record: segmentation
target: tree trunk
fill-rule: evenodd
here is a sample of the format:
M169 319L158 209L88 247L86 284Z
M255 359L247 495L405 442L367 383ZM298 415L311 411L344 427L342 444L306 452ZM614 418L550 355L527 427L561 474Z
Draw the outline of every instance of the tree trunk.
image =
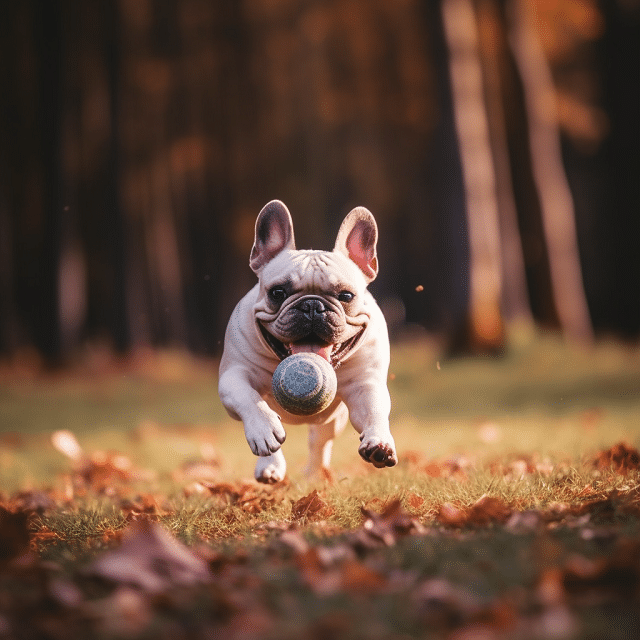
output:
M510 41L523 86L528 123L533 174L539 197L545 237L549 258L553 296L561 327L568 337L589 343L594 337L583 284L576 232L573 202L561 156L560 137L551 73L536 33L532 6L529 0L513 0L510 6Z
M527 333L533 330L533 319L527 287L523 250L513 186L513 179L507 137L505 108L501 62L504 58L506 45L504 23L499 13L495 0L480 0L478 8L480 48L484 72L488 122L495 175L496 187L495 191L499 216L499 223L501 243L502 295L502 312L508 327L515 327Z
M477 21L472 0L444 0L442 6L444 29L448 48L454 113L463 174L470 252L470 297L469 312L471 349L477 351L493 351L503 347L504 329L500 305L502 288L500 233L494 167L489 137L489 126L483 94L483 81L478 38Z

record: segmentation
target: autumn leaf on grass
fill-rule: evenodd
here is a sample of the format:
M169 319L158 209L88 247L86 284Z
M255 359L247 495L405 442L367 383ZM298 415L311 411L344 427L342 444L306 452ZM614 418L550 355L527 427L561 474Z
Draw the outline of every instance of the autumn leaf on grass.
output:
M52 433L51 440L54 447L69 458L73 463L73 485L81 487L85 487L98 492L114 493L114 485L136 481L147 481L155 479L156 474L148 469L139 469L135 467L129 457L117 451L95 451L90 454L85 453L79 444L73 433L67 430L60 430Z
M436 518L443 524L454 527L473 526L485 526L494 522L503 523L508 519L512 511L502 499L485 495L468 508L459 507L449 502L443 503L437 513Z
M422 469L428 476L436 478L450 478L464 483L468 478L466 469L471 466L471 462L462 456L458 458L443 460L430 460Z
M295 561L300 574L308 586L317 594L327 596L343 591L350 591L362 594L369 594L377 592L386 585L386 577L357 559L352 550L347 545L339 545L333 549L321 546L308 548L304 551L296 554Z
M623 442L621 442L608 449L599 452L594 462L594 466L598 469L603 470L612 468L619 473L625 475L630 471L640 469L640 452L635 448Z
M401 501L397 499L391 502L379 513L362 507L362 512L365 518L362 529L354 534L365 548L382 545L391 546L401 537L424 532L424 528L416 519L411 517L402 507Z
M466 511L450 502L444 502L439 508L436 515L436 519L442 524L449 526L458 527L464 526L466 523Z
M140 518L157 519L173 514L174 511L168 503L167 499L163 496L159 495L144 494L132 499L123 499L120 503L120 508L123 512L127 520L136 520Z
M413 492L407 492L405 496L405 501L408 506L415 511L421 511L424 507L425 499L421 496Z
M387 583L385 576L359 561L355 559L350 559L343 563L340 568L340 573L341 577L340 584L342 589L346 591L352 591L361 594L371 594L379 592Z
M325 518L333 514L334 510L319 496L318 492L315 488L309 495L303 497L293 503L291 508L292 516L295 520L310 520L318 518Z
M283 494L288 485L288 480L271 485L261 485L245 482L238 483L201 481L200 484L208 489L212 495L240 508L247 513L256 514L283 500Z
M211 576L206 562L191 551L160 525L142 519L129 527L122 533L122 545L118 548L107 552L95 560L87 570L88 574L100 577L120 585L133 586L150 593L159 593L175 585L192 585L210 581Z
M484 495L472 505L468 512L467 517L470 524L483 526L495 522L502 523L506 521L511 514L511 510L502 499Z

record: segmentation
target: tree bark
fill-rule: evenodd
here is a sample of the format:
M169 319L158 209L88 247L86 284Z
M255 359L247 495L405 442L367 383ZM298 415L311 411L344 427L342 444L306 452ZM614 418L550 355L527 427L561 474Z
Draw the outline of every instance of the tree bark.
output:
M532 6L528 0L513 0L510 6L510 41L523 86L529 131L532 167L540 203L544 232L548 253L554 301L562 330L570 338L586 342L593 341L593 332L584 289L576 233L574 206L561 156L560 137L551 73L536 33Z
M504 331L501 309L502 284L500 234L494 167L489 136L489 126L483 92L483 80L478 37L477 20L472 0L442 0L442 15L448 48L454 113L463 174L470 253L470 293L469 316L471 349L481 351L492 351L503 347Z

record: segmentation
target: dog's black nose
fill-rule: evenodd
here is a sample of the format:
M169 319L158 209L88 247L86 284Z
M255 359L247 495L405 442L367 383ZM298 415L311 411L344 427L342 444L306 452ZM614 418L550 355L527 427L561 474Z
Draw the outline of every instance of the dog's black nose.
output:
M326 312L326 308L323 302L319 299L311 298L313 299L307 299L302 301L297 307L300 311L310 318L311 318L317 315L320 315Z

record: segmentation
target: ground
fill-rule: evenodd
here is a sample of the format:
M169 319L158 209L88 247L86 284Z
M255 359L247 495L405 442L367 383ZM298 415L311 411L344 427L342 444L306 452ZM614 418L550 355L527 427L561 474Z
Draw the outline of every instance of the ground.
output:
M0 637L5 638L316 638L635 638L640 624L640 427L640 349L607 342L588 349L568 346L551 336L512 345L502 358L444 360L426 341L395 344L389 385L394 403L392 426L401 462L393 469L375 470L358 457L356 432L348 431L336 442L333 472L310 482L303 477L306 433L290 428L285 446L290 472L285 482L266 487L251 481L254 461L238 425L225 416L215 393L215 366L174 353L144 354L119 362L99 351L63 372L46 372L30 359L16 360L0 369Z

